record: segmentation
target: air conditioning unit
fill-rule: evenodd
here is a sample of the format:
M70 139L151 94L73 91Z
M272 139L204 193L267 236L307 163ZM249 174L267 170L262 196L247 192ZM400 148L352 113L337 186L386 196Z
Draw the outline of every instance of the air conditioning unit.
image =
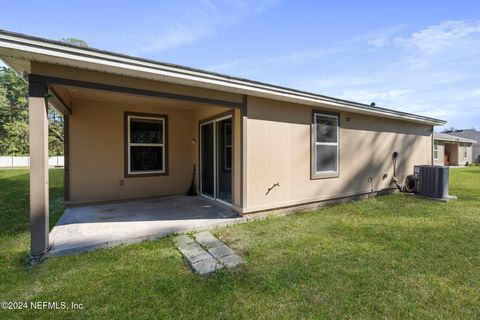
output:
M438 199L451 199L456 197L449 196L448 192L449 174L449 168L445 166L422 165L416 166L414 168L415 185L414 192L420 196Z

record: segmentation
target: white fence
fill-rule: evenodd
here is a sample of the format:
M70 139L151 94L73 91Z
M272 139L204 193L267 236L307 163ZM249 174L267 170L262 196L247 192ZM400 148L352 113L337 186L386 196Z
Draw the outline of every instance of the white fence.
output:
M28 156L0 156L0 167L29 167L30 163L30 157ZM64 166L64 156L55 156L53 157L49 157L49 166Z

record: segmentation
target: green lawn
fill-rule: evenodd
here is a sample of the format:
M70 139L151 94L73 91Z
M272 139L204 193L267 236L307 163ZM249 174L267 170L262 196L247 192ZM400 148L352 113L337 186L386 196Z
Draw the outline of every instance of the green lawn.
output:
M85 306L82 311L64 310L48 311L44 310L0 311L0 317L37 318L106 318L135 319L140 316L147 318L335 318L433 318L480 318L480 167L451 170L450 193L458 196L458 200L447 203L419 199L399 194L336 206L312 212L251 222L215 230L215 234L247 259L247 264L232 270L222 270L210 276L197 276L191 272L169 238L69 257L53 258L33 268L27 265L29 241L28 228L28 172L24 170L0 170L0 301L58 301L81 303ZM56 219L62 210L62 170L51 170L52 201Z

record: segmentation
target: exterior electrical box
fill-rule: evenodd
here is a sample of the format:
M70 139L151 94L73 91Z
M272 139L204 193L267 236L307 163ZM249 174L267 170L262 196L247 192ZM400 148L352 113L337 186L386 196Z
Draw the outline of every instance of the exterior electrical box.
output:
M414 173L417 182L415 188L414 192L424 197L436 198L443 199L449 198L448 192L449 174L449 168L445 166L422 165L420 166L414 166Z

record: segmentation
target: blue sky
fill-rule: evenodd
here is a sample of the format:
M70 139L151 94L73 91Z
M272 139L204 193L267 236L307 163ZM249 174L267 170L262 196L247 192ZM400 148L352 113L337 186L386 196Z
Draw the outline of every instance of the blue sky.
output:
M374 101L380 106L449 120L448 127L480 129L480 1L303 1L285 0L229 1L225 0L185 1L85 1L11 1L2 4L0 28L53 39L72 37L84 39L90 46L204 69L367 103Z

